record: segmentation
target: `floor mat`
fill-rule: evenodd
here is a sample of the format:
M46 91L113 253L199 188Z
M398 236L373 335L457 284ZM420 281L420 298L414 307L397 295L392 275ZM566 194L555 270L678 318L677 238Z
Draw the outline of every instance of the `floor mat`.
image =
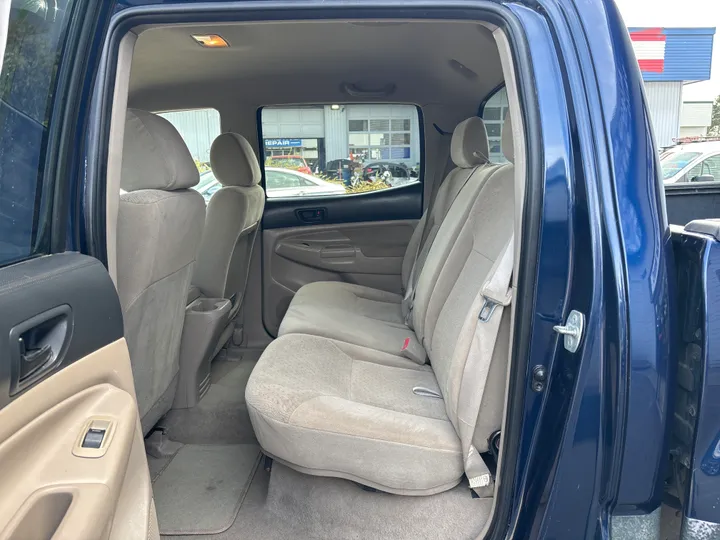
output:
M160 530L162 535L182 535L215 534L225 531L232 525L248 489L260 459L259 446L248 444L244 445L186 445L182 447L155 480L153 486Z

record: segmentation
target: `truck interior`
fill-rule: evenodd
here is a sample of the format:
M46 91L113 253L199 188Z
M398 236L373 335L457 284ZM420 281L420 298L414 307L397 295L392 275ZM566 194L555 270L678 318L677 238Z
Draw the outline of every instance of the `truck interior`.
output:
M107 249L109 269L119 293L161 535L217 538L284 538L290 536L325 538L467 538L480 536L493 508L493 481L473 492L465 475L460 439L469 438L493 476L497 469L510 356L511 308L503 312L479 404L468 386L475 380L468 354L475 323L467 314L482 309L481 287L503 261L512 261L521 242L511 240L519 224L519 195L523 190L522 121L511 81L512 65L503 31L483 22L393 20L371 21L328 21L161 25L136 26L121 42L115 81L107 172ZM266 199L261 119L264 108L377 103L416 106L422 151L417 182L368 193ZM211 144L210 165L220 187L207 201L194 189L200 177L183 138L162 113L203 108L218 110L223 133ZM501 133L502 158L492 163L487 131L480 114L482 101L507 83L509 102Z
M324 20L193 23L187 15L182 24L142 20L107 49L93 104L91 142L105 145L101 181L89 191L103 203L96 223L102 232L100 260L75 253L31 260L37 272L52 272L42 265L61 264L52 288L37 297L72 304L74 324L65 306L24 336L35 339L22 358L66 347L54 331L72 336L71 364L42 381L37 374L18 379L22 393L0 411L3 473L11 483L13 456L26 451L33 466L0 508L13 538L91 538L101 522L104 537L123 538L477 538L490 526L501 476L510 379L528 368L511 355L523 239L521 220L526 183L526 122L518 92L511 45L503 29L487 21L438 19ZM309 116L324 111L326 131L350 131L338 151L328 134L318 163L294 151L268 155L281 132L272 133L272 117L288 116L299 113L298 130L306 129ZM210 108L219 114L221 131L213 140L206 169L202 172L172 114ZM83 294L61 281L71 273L98 294ZM496 95L506 100L491 112L485 105Z

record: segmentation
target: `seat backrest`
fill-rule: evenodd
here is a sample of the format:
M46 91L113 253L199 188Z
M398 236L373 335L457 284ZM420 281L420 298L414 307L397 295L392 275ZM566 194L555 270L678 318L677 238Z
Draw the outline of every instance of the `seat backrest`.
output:
M456 167L450 171L438 188L432 203L419 222L411 238L403 260L402 271L402 283L405 290L409 289L409 282L412 266L416 265L413 275L418 278L424 265L430 248L438 231L459 191L465 183L471 184L462 197L466 197L477 190L486 170L492 165L488 162L489 144L485 125L481 117L471 117L457 125L453 133L451 143L451 158Z
M441 261L439 274L429 295L424 313L419 310L414 313L414 327L426 350L441 390L449 417L457 429L462 405L459 401L463 375L473 333L464 332L472 303L513 233L515 204L514 197L514 154L512 140L509 118L503 127L503 152L510 163L493 170L482 186L466 213L462 204L454 205L439 230L425 267L429 267L432 259ZM482 451L488 436L500 426L505 385L504 379L507 363L507 346L510 310L506 310L496 349L491 365L482 406L483 420L475 430ZM423 274L420 278L418 293L423 285Z
M213 174L223 187L212 196L208 204L206 222L195 272L192 283L207 297L233 299L235 307L240 305L244 295L253 247L265 203L265 192L259 184L261 176L260 166L251 146L245 138L235 133L224 133L216 138L211 147L210 156Z
M199 182L199 174L191 155L177 130L165 118L143 111L128 108L123 147L121 187L124 192L120 197L117 234L118 287L143 430L147 432L172 406L179 368L179 350L185 312L187 294L204 224L205 206L202 196L190 188Z

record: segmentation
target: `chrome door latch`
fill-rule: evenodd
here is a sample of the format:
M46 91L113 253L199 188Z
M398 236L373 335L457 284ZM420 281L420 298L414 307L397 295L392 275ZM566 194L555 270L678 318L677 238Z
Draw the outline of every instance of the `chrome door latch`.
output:
M579 346L583 334L584 326L584 315L580 311L572 310L569 315L566 323L564 326L558 325L554 326L553 330L564 336L564 345L565 349L572 353L576 352Z

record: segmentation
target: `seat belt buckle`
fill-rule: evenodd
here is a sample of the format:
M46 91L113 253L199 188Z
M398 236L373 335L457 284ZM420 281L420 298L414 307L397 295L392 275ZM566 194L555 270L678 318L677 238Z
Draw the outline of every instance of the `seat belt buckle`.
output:
M412 337L406 337L400 351L400 356L407 358L418 364L422 365L426 363L426 351L418 341Z

